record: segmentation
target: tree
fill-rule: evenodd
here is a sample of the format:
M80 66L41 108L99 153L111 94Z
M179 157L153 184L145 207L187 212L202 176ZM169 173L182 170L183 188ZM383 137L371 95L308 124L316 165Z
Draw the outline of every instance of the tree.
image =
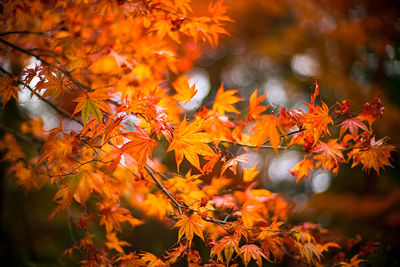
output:
M203 105L196 110L186 110L184 104L191 101L197 92L196 85L191 85L185 75L205 45L217 46L221 35L228 34L224 24L233 22L226 14L227 8L223 1L211 2L205 9L202 3L166 0L160 1L8 1L2 4L0 41L2 45L1 56L5 63L1 66L0 89L3 109L19 98L19 92L29 92L31 98L38 98L55 112L59 125L44 131L42 119L33 118L22 123L18 130L2 125L3 136L0 148L4 151L3 160L10 163L9 173L27 190L38 189L48 186L56 190L53 200L57 206L49 217L66 216L71 223L70 230L76 232L73 246L65 252L80 253L83 265L94 266L111 264L139 266L168 266L184 258L188 265L218 266L254 262L261 267L263 262L280 262L285 258L301 264L317 265L325 261L324 252L342 247L318 225L307 222L293 226L286 221L291 205L280 195L256 186L257 164L241 171L238 164L249 161L249 154L232 154L233 149L238 146L248 150L270 149L277 155L280 150L297 149L305 152L304 158L290 171L299 181L310 176L310 172L319 167L337 174L340 164L361 165L364 171L378 173L390 164L391 153L397 146L387 144L387 139L376 137L371 126L382 115L384 109L378 96L365 104L361 112L354 112L348 99L329 107L319 96L319 86L317 82L308 102L304 104L308 110L269 107L263 103L267 96L254 91L248 100L241 99L235 90L220 86L213 103ZM121 239L127 226L133 228L146 223L151 218L156 218L178 232L169 249L158 255L148 252L129 250L130 244L138 241ZM357 253L346 260L335 260L337 265L357 266L362 260ZM236 104L244 100L249 108L239 111ZM36 151L24 151L22 145L31 145ZM174 157L175 166L169 166L166 157ZM199 249L207 251L207 256L201 255Z

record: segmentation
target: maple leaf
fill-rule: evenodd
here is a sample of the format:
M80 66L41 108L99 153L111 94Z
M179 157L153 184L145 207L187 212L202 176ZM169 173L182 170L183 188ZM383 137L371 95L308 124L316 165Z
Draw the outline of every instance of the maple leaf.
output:
M359 265L361 262L365 262L366 260L361 259L357 258L360 256L357 254L351 258L350 262L345 262L343 261L339 262L340 266L345 267L359 267Z
M348 129L352 136L357 136L359 128L365 131L368 131L368 129L366 126L360 119L356 118L349 118L341 123L340 126L341 126L340 131L340 136L341 138Z
M155 216L159 218L160 220L165 219L167 213L172 212L173 212L173 208L170 201L168 201L167 197L164 195L158 195L150 194L151 193L147 194L146 198L142 203L142 208L145 213L149 216Z
M245 182L249 182L253 181L255 177L259 174L259 171L256 171L257 166L258 168L258 163L251 168L244 168L243 171L243 181Z
M197 90L195 90L195 83L191 88L187 79L183 76L180 76L173 84L173 85L177 93L177 94L175 97L181 102L183 102L188 103L193 97L197 92Z
M25 156L22 149L17 142L14 136L15 135L9 134L11 133L6 133L1 140L0 145L0 151L6 151L2 158L2 161L6 161L15 162L20 159L24 158Z
M102 176L99 173L90 171L83 171L81 176L81 174L80 174L76 177L75 177L74 181L76 187L75 190L74 199L79 203L83 205L87 200L92 193L93 192L99 193L103 192L102 187L104 183Z
M126 255L123 255L119 257L115 260L115 262L119 262L120 260L120 266L124 267L137 266L142 266L146 265L145 261L142 260L139 255L136 255L136 252L132 252Z
M370 125L375 121L378 116L380 116L382 117L384 109L384 108L381 103L381 101L379 97L374 97L371 103L368 103L364 104L364 108L362 112L357 118L361 119L362 120L366 120Z
M240 214L243 222L243 225L248 228L252 228L256 223L261 222L265 222L264 218L259 214L261 206L259 201L254 201L249 199L244 203L242 209L238 212L234 213L238 215Z
M40 117L39 119L33 118L30 120L22 123L20 127L22 132L27 133L29 132L33 134L33 136L34 136L39 139L44 139L47 137L47 133L45 131L43 127L43 119Z
M314 243L310 242L308 242L306 243L301 245L300 250L300 256L306 259L308 263L314 265L320 261L322 254L317 248Z
M268 258L264 254L259 247L253 244L244 244L240 249L241 256L243 260L246 267L251 259L252 257L254 261L255 260L258 266L262 266L262 257L266 259Z
M345 100L343 100L342 103L339 101L337 101L337 103L339 106L339 110L335 110L335 113L337 113L341 115L343 115L348 113L350 108L351 108L351 103L349 101Z
M315 87L314 91L311 95L311 105L314 106L316 98L319 94L319 85L317 81L315 81Z
M114 230L121 231L120 222L128 222L134 227L143 223L142 221L131 216L129 210L120 207L119 203L115 203L109 200L103 200L102 202L98 202L98 209L101 216L100 225L105 225L106 230L108 233Z
M107 90L97 90L93 92L86 93L82 96L75 99L74 98L74 102L78 102L72 115L73 116L81 110L82 119L85 125L91 114L98 122L102 122L103 115L101 110L106 112L111 113L111 111L109 107L104 101L108 99Z
M20 91L19 86L18 88L15 84L17 77L12 77L7 74L4 76L6 77L0 76L0 95L2 98L2 106L3 110L6 104L10 99L12 97L16 100L18 101L18 93L16 92Z
M213 150L206 144L212 141L212 137L210 134L200 131L202 124L202 120L195 121L188 125L185 118L181 123L175 130L173 139L168 148L167 152L174 150L177 167L178 172L181 163L184 157L194 166L200 171L202 172L200 165L199 159L198 155L207 156L214 156L215 154Z
M327 143L320 141L319 141L317 146L313 150L314 153L318 152L322 152L322 155L326 158L330 157L336 161L336 162L341 159L344 159L342 152L344 148L341 144L337 143L337 139L330 139Z
M340 248L342 247L338 244L334 242L326 242L328 243L320 244L317 243L316 246L319 251L323 253L324 252L329 250L329 248L333 247Z
M248 116L249 120L255 120L261 116L259 115L269 107L267 106L263 106L259 104L265 99L267 95L266 94L259 97L257 97L257 88L250 97L249 102L249 114Z
M212 110L207 112L207 111L204 107L203 112L203 113L207 113L205 115L199 114L200 116L198 117L204 118L203 128L204 128L206 132L216 137L217 141L219 139L225 139L233 141L232 133L230 128L236 127L236 125L225 115L223 116L216 112Z
M247 154L242 154L240 155L235 157L227 161L222 165L221 169L220 178L228 169L230 170L234 173L232 174L236 174L237 168L237 166L239 162L248 163L248 157L253 157L253 155Z
M142 253L138 255L141 256L141 260L147 263L146 267L147 266L152 267L166 267L170 265L166 263L165 263L159 258L153 254L149 252L144 252L146 253Z
M176 224L175 223L174 227L180 227L178 233L178 241L181 239L184 234L189 243L189 247L195 234L201 238L204 242L203 230L204 226L203 220L200 216L195 213L194 212L191 216L187 216L183 214L179 216L180 218Z
M282 222L273 221L270 226L264 229L263 230L258 236L258 240L262 241L261 242L261 247L263 250L265 254L269 261L269 256L272 254L275 260L275 261L279 261L283 259L284 255L284 251L282 250L284 247L284 239L276 234L280 232L281 232L281 227L284 223Z
M310 170L313 171L314 169L313 159L306 157L301 162L297 163L293 169L291 170L290 171L291 174L298 177L297 178L296 183L298 183L304 176L308 178L309 178Z
M223 262L222 252L224 252L224 255L227 263L229 263L233 255L234 250L238 254L240 254L239 243L240 239L236 238L238 237L234 235L229 235L225 236L221 239L212 247L210 255L212 257L216 255L217 255L217 257L218 261Z
M152 152L154 147L158 146L157 142L148 136L146 132L142 129L140 127L136 127L137 131L138 132L134 132L124 135L132 141L128 142L121 147L121 151L124 153L128 153L137 161L139 170L143 169L146 163L147 157L148 156L152 157Z
M285 132L283 128L281 127L279 119L278 117L268 115L264 115L260 120L256 122L252 129L253 133L250 138L252 144L259 146L263 145L268 138L276 154L278 152L278 148L281 142L281 133L284 134Z
M167 260L169 264L172 264L176 262L179 258L187 249L187 245L183 245L181 242L179 245L179 247L173 248L172 251L168 251L166 256L166 260Z
M108 249L114 249L119 252L119 253L124 254L124 249L123 251L122 246L130 246L130 244L128 242L119 240L115 232L111 232L106 234L107 240L107 242L105 242L105 246L106 245Z
M238 113L240 112L232 105L238 102L244 100L236 96L233 95L237 93L237 90L230 90L224 91L223 89L223 85L222 83L220 87L218 90L213 106L213 110L217 112L221 115L224 115L226 111L227 112Z
M322 106L314 106L307 104L306 105L310 108L308 112L304 115L303 120L305 129L309 130L313 132L314 143L316 143L319 139L323 132L324 133L328 135L330 134L328 127L329 124L333 124L333 120L332 119L329 115L329 109L327 105L323 102L322 101Z
M348 158L353 160L352 168L360 163L363 165L363 170L368 170L368 172L373 169L379 174L379 170L385 166L391 166L389 159L391 159L390 153L396 149L394 146L386 144L386 138L383 138L375 142L375 137L372 137L369 142L360 147L353 148L348 154Z
M61 95L64 94L66 87L70 85L71 83L69 80L64 77L60 71L52 72L48 71L50 72L46 72L45 76L47 80L43 85L43 86L46 90L44 94L43 93L43 97L51 96L52 98L56 98Z

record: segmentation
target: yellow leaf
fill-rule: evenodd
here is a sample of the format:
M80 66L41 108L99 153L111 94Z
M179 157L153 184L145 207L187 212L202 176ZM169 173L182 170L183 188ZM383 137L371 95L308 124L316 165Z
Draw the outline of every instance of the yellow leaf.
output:
M203 231L204 225L203 221L201 217L195 213L194 213L189 217L183 214L181 215L179 221L173 226L176 227L180 227L179 231L178 232L178 242L182 237L184 233L190 247L190 245L195 234L201 238L204 242Z
M258 168L258 163L251 168L246 169L243 169L243 181L245 182L249 182L253 181L255 177L259 174L259 171L256 171L257 166Z
M195 86L194 84L191 88L188 81L184 76L180 76L173 84L173 85L177 93L177 95L175 97L178 101L188 103L193 97L197 92L197 90L195 90Z
M248 114L249 120L254 120L260 117L260 114L268 108L268 106L263 106L259 104L265 99L267 95L266 94L261 96L257 98L257 91L256 89L250 97L249 102L249 116Z
M188 125L187 126L186 119L184 119L174 132L174 137L167 151L168 152L174 150L177 165L178 173L179 171L179 167L184 157L195 167L202 172L200 165L199 159L198 155L207 156L214 156L215 154L213 150L206 144L212 141L212 136L204 132L200 132L202 121L195 121Z
M237 93L237 90L230 90L224 91L223 88L223 84L222 84L217 93L214 104L213 105L213 110L218 112L220 115L224 115L226 111L227 112L238 113L240 112L232 105L238 102L244 100L236 96L233 95Z

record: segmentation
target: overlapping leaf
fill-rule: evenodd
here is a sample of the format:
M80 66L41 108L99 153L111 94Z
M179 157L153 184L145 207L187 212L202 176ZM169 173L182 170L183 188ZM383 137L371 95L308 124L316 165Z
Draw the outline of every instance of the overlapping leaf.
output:
M178 172L181 163L184 157L194 166L199 170L202 171L198 155L207 156L211 156L215 155L214 151L206 144L212 141L212 136L204 132L201 132L202 121L195 121L190 124L187 124L185 118L181 123L175 130L173 139L169 146L168 151L175 150L175 157L177 165Z

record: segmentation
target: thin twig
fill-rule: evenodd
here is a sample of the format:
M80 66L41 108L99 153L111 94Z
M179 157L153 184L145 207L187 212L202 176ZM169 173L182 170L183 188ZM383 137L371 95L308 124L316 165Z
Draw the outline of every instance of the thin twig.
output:
M230 140L221 139L223 140L218 140L221 142L228 143L239 146L251 148L261 148L270 149L274 149L274 147L270 145L263 145L259 146L255 145L241 143L237 142L234 142ZM285 150L289 148L290 147L286 147L278 146L278 149L283 150Z
M180 208L185 207L179 203L170 193L157 178L148 166L144 166L145 169L152 178L157 185L160 190L172 201L177 208L180 215L183 214L182 209Z
M44 142L40 140L34 138L30 138L16 131L15 130L1 124L0 125L0 131L5 132L11 133L12 134L18 139L24 142L32 145L37 146L43 145Z
M70 231L70 235L72 240L75 245L75 246L79 252L83 255L84 255L83 251L82 251L77 242L74 236L74 232L78 237L78 235L75 228L72 227L71 221L73 222L71 211L71 209L69 206L68 211L68 226Z
M0 42L1 42L21 52L31 56L42 62L44 64L48 66L51 66L51 64L40 56L36 54L35 54L28 50L9 42L5 40L0 38ZM60 71L66 76L75 84L81 89L84 89L88 91L93 91L93 90L90 86L83 84L75 79L76 78L73 78L70 72L64 69L58 68L59 70ZM83 90L84 94L85 93L87 92Z
M0 37L3 36L11 35L16 34L32 34L41 35L45 35L45 32L38 32L23 30L25 31L13 31L0 33Z
M31 87L23 82L19 80L18 79L17 83L27 88L33 93L42 101L46 103L48 105L54 110L61 115L80 124L82 127L83 125L83 123L77 119L73 117L66 111L56 105L49 100L44 98ZM0 71L7 74L11 76L13 76L12 74L0 66Z
M45 60L43 59L39 56L31 52L30 51L20 47L3 39L0 38L0 42L7 45L8 46L12 47L12 48L21 52L29 55L39 60L45 64L50 66L51 64Z

